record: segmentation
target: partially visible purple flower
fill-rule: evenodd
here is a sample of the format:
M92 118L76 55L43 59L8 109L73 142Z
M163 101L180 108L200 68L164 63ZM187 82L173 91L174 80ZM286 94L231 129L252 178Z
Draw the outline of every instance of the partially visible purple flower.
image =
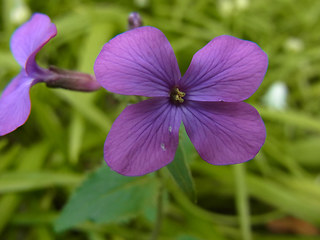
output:
M10 133L25 123L29 116L31 108L29 92L31 87L37 83L44 82L48 87L57 88L61 88L79 91L93 91L97 90L101 87L93 76L89 74L62 69L52 66L47 69L42 68L38 66L35 60L36 55L47 42L57 34L56 26L52 23L49 17L43 14L38 13L33 15L31 19L15 31L11 39L11 50L15 58L22 68L20 74L14 78L3 92L0 99L0 136Z
M120 94L145 96L151 99L126 107L114 123L105 142L104 157L108 165L115 171L121 174L131 176L142 175L157 170L171 162L174 158L179 138L179 128L182 120L191 140L199 154L204 160L211 164L220 165L241 163L254 158L264 143L266 135L265 126L258 112L249 104L242 102L253 94L261 83L267 70L268 60L267 56L258 45L252 42L238 39L231 36L221 36L214 39L195 54L188 69L182 78L177 61L169 42L161 31L152 27L140 27L121 34L105 44L95 63L94 68L97 81L109 91Z
M22 68L18 76L15 77L2 93L0 100L0 136L7 134L13 131L17 128L25 123L30 113L31 107L29 92L30 88L36 83L40 82L43 77L48 74L48 70L40 68L37 64L35 60L36 55L47 42L56 35L57 31L55 25L51 22L49 17L43 14L34 14L31 19L15 31L11 39L11 50L16 60Z

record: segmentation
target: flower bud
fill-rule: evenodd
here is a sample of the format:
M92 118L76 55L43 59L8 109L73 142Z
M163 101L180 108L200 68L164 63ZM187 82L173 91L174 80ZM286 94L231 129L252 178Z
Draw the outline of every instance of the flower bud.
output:
M128 28L129 30L143 26L142 18L141 18L140 14L136 12L132 12L132 14L131 12L128 18Z

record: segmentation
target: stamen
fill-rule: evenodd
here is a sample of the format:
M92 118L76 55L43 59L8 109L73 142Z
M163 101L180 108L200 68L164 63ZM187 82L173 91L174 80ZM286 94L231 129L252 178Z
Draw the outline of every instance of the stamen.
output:
M171 102L172 101L175 103L183 103L184 101L183 96L184 98L186 94L178 89L179 88L175 87L171 90L170 95Z

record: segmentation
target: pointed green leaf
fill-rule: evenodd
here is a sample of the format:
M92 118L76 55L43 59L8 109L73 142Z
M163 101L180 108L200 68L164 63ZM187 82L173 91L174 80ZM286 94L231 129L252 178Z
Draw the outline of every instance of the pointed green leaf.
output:
M189 168L186 162L184 153L181 146L178 146L173 162L168 165L167 167L174 180L183 192L189 197L191 201L196 201L196 194L193 179Z
M129 219L143 212L143 209L155 201L157 188L157 182L149 176L141 177L126 177L112 171L105 166L104 166L88 177L88 179L75 192L63 210L60 216L55 223L55 231L62 231L89 220L98 223L106 223L124 221Z

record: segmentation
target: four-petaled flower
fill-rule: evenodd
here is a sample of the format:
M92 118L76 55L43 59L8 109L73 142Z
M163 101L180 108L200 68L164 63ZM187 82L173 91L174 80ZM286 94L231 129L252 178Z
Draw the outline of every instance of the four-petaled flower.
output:
M15 31L11 39L11 50L17 62L21 65L22 69L20 73L13 79L3 92L0 99L0 136L7 134L13 131L17 128L25 123L29 116L31 108L31 105L29 92L31 87L37 83L43 81L43 79L50 75L49 71L38 66L35 60L36 55L47 42L57 34L56 26L51 21L49 17L43 14L34 14L32 18Z
M114 123L107 137L104 148L104 157L108 165L115 171L123 175L132 176L142 175L159 169L173 161L178 144L180 123L184 123L187 133L199 154L206 162L217 165L235 164L244 162L254 158L264 143L266 135L265 126L258 112L250 105L242 101L251 96L257 89L261 83L267 70L268 60L267 56L258 45L252 42L238 39L231 36L222 36L215 38L195 54L189 67L182 78L173 50L164 34L159 30L153 27L142 27L120 34L105 44L94 65L94 71L98 82L107 90L118 94L151 97L151 99L126 107Z

